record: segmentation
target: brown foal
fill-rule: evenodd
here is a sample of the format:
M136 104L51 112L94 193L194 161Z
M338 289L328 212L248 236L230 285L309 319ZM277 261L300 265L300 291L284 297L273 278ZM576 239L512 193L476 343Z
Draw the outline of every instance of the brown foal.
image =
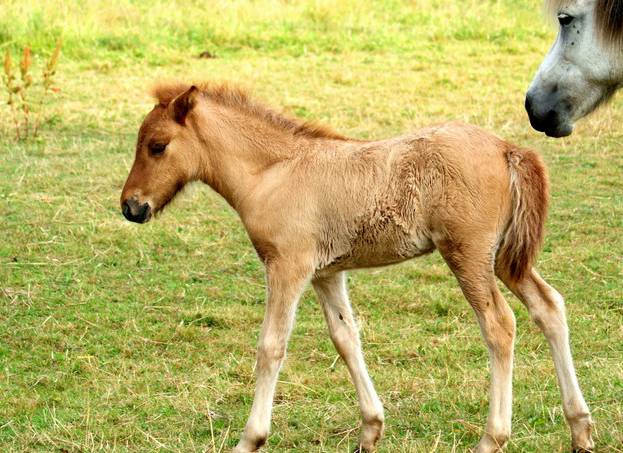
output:
M121 196L122 213L131 221L144 223L165 206L188 182L201 181L212 187L237 211L267 271L266 311L257 350L256 387L251 413L235 453L254 452L268 439L274 393L300 295L310 281L318 295L334 345L347 365L357 393L363 421L359 449L372 452L384 428L383 407L368 374L346 288L345 270L387 265L439 250L474 310L490 354L491 385L487 425L475 452L488 453L499 451L511 435L512 376L515 317L496 285L496 275L525 305L550 344L574 449L591 451L591 415L579 387L572 361L563 298L532 269L542 240L548 197L548 183L545 167L536 152L514 146L478 128L460 123L442 124L383 141L351 140L327 129L286 117L253 101L241 90L225 86L172 84L157 87L154 92L158 103L145 119L139 131L135 160Z

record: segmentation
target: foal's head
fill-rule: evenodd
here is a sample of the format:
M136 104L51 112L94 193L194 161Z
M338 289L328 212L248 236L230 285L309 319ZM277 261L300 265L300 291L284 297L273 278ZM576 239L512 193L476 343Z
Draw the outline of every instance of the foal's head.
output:
M122 192L121 199L121 208L124 215L128 220L139 223L147 222L151 217L165 206L188 182L199 179L202 165L201 154L197 149L197 138L193 124L193 108L198 101L200 93L195 86L174 85L156 88L155 95L159 102L145 118L140 128L136 148L135 160Z

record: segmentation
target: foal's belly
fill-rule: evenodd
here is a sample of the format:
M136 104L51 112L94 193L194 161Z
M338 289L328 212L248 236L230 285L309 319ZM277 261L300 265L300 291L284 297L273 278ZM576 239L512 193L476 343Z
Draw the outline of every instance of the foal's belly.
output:
M317 273L328 274L343 270L362 268L379 267L399 263L403 261L430 253L436 249L430 238L423 234L415 234L387 235L387 237L382 237L373 242L369 242L362 238L357 238L353 242L350 249L347 253L337 256L319 269Z

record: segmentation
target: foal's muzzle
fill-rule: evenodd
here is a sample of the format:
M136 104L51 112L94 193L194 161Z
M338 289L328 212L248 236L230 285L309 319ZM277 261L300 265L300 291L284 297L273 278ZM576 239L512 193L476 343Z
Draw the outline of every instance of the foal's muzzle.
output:
M122 210L123 214L127 220L138 223L144 223L148 221L151 217L152 213L149 203L139 204L135 198L129 198L122 203Z

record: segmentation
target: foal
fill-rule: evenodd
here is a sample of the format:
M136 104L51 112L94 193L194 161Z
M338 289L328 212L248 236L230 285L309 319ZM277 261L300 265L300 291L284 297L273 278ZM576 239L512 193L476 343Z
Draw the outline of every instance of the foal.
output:
M571 429L573 447L580 451L591 451L591 415L580 391L571 358L563 298L532 269L541 242L547 206L548 185L545 167L536 153L515 147L475 127L457 123L444 124L382 141L360 141L346 138L326 129L285 117L250 100L242 91L224 86L192 86L180 84L156 87L155 93L158 103L145 119L139 131L135 160L121 196L122 212L128 220L143 223L163 208L186 183L199 180L211 186L237 211L267 271L266 311L257 350L256 389L251 413L235 453L254 452L267 440L277 376L285 355L299 297L310 280L318 296L335 346L348 367L357 392L363 422L359 450L372 452L384 429L383 407L368 374L362 353L356 324L347 295L345 270L387 265L439 250L455 275L464 294L474 310L490 353L491 387L487 425L475 452L482 453L498 452L511 434L512 369L516 319L496 284L496 275L520 298L549 341L559 381L565 415Z

